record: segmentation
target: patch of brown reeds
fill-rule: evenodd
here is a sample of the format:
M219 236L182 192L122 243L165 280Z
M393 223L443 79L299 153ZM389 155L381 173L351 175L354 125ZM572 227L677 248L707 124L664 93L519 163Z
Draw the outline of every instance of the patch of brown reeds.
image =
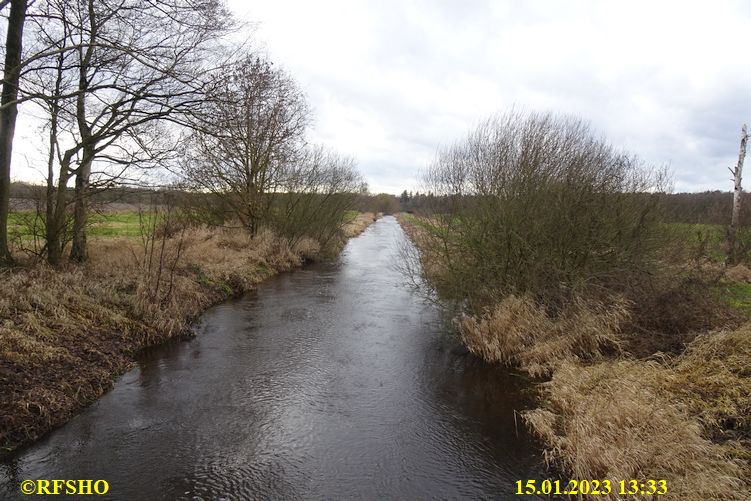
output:
M373 222L384 215L381 213L368 213L359 213L350 221L346 223L343 229L345 239L346 238L351 238L360 234Z
M574 478L622 480L666 479L669 491L665 499L695 500L714 499L751 499L749 420L751 409L751 327L747 325L735 331L722 331L700 336L689 344L684 354L676 358L650 361L624 360L604 362L589 366L567 363L557 370L550 381L542 385L544 398L541 407L524 414L525 420L546 445L546 460Z
M269 276L295 267L318 256L320 250L317 242L305 237L292 247L266 229L254 237L241 230L199 227L190 228L150 246L133 239L111 238L91 241L90 263L78 266L68 265L58 270L36 263L3 272L0 288L0 427L0 455L36 438L68 420L77 409L91 402L112 387L116 378L131 366L133 356L139 349L189 332L189 323L207 307L231 295L247 291ZM361 217L356 224L366 225Z
M575 298L555 316L548 314L545 307L528 296L508 295L493 308L484 313L481 317L463 316L459 322L461 338L470 351L491 362L499 362L522 369L533 376L546 376L551 374L557 366L567 361L596 359L607 352L620 351L622 342L620 338L621 327L630 316L626 301L615 299L607 303Z
M683 401L692 415L697 416L714 439L723 441L737 438L746 442L748 456L751 460L751 324L747 324L738 329L715 332L698 336L676 360L671 366L673 376L668 382L668 389Z
M737 282L751 282L751 270L742 263L731 267L728 267L725 271L725 275L729 280Z

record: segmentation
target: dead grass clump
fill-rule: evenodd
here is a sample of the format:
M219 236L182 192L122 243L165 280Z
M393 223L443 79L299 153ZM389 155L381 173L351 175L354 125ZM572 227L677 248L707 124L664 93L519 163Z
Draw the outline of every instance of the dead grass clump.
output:
M751 324L747 324L736 330L716 332L699 336L688 346L684 354L673 363L673 376L668 382L668 389L686 403L691 414L697 416L712 435L713 439L722 441L736 439L743 440L751 460Z
M347 238L351 238L360 234L373 222L384 215L381 213L360 213L350 221L346 223L343 229L344 236Z
M61 347L55 346L30 336L24 334L16 330L0 327L0 358L7 360L12 363L21 363L25 360L35 364L40 364L49 363L55 361L70 361L72 358L67 350Z
M295 244L292 249L293 254L300 257L304 262L316 260L320 255L321 251L321 245L315 240L311 238L305 237Z
M567 364L558 369L550 382L543 384L545 395L543 407L524 414L524 419L535 433L547 443L546 461L575 478L588 479L610 479L615 486L619 480L666 479L668 484L668 494L664 499L696 500L715 499L750 499L749 485L742 480L745 474L743 461L734 456L733 448L712 442L705 437L701 423L691 416L682 401L665 391L664 383L670 372L655 362L620 361L602 363L589 367Z
M508 295L497 306L480 317L463 316L459 323L461 338L470 351L491 362L501 362L507 365L521 368L533 376L549 375L556 367L565 361L595 359L607 352L619 351L621 344L621 326L630 316L625 300L616 299L607 304L600 302L575 298L554 317L548 314L545 308L527 296L523 297Z
M725 272L725 276L732 281L739 282L751 282L751 270L742 264L739 264L734 266L727 268Z
M751 364L751 323L736 330L715 332L696 337L679 357L661 361L613 361L586 367L566 363L558 369L550 382L542 384L544 399L541 407L524 415L532 429L547 445L546 460L574 478L647 479L668 479L670 499L751 499Z

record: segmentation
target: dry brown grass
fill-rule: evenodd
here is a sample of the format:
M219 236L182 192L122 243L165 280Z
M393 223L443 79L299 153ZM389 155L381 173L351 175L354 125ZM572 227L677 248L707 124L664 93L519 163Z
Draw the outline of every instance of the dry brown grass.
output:
M166 241L163 251L159 242L151 266L143 245L132 238L92 240L90 262L82 266L67 266L57 271L39 263L4 272L0 288L0 454L39 437L50 429L63 423L79 408L91 402L110 388L117 377L131 366L133 356L139 349L189 332L189 323L207 307L231 295L247 291L269 276L298 266L319 256L319 243L305 238L292 248L267 230L251 239L244 231L200 228L190 228ZM358 224L365 225L364 219L359 218Z
M521 368L533 376L545 376L550 374L562 363L568 361L597 359L607 352L619 351L621 346L620 334L622 324L630 317L625 301L615 299L608 304L576 298L555 317L551 317L542 306L529 297L508 295L497 306L480 317L463 316L459 322L461 338L470 351L491 362L500 362L507 365Z
M360 213L353 219L346 224L344 228L344 236L347 238L351 238L360 234L373 222L384 215L381 213L372 213L368 212L366 213Z
M737 264L737 265L730 267L725 270L725 275L729 280L737 282L751 282L751 271L743 264Z
M532 430L547 444L546 460L572 478L593 479L667 479L669 488L667 499L693 500L716 499L751 499L751 478L749 470L749 417L751 408L751 327L746 326L739 330L714 333L699 337L690 344L685 354L675 360L651 361L622 360L606 362L587 367L566 363L556 371L551 381L543 384L544 399L541 407L524 415Z
M691 414L698 417L705 427L716 440L731 440L737 438L745 441L750 460L751 451L751 324L747 324L736 330L722 331L699 336L690 344L685 352L671 366L673 376L668 382L668 389L683 401Z
M487 360L517 367L536 377L552 375L552 380L542 384L543 398L540 408L525 414L525 420L546 445L545 460L565 477L584 479L610 479L615 486L619 480L666 479L670 489L667 499L751 499L751 479L748 463L751 458L751 323L739 329L715 332L696 337L679 356L652 356L653 360L629 360L624 347L633 345L631 331L628 337L621 331L638 323L629 312L633 305L623 300L612 300L608 303L575 299L552 318L543 306L530 298L509 295L479 318L463 316L459 323L462 339L471 351ZM657 311L661 323L666 317Z

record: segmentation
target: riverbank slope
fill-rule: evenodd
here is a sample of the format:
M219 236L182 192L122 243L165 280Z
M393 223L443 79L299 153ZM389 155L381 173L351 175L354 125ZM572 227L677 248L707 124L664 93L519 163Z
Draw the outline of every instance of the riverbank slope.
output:
M291 246L267 230L252 239L243 231L201 227L187 229L177 237L158 239L149 246L133 238L109 238L92 241L90 262L81 266L68 265L56 270L42 264L31 264L3 272L0 289L0 457L23 444L38 439L51 429L63 424L79 410L109 390L118 377L131 368L137 351L173 338L190 334L190 325L206 308L231 296L246 292L265 279L322 257L318 242L305 238ZM345 227L345 238L359 234L375 219L372 213L359 215Z
M615 488L609 495L590 496L594 499L622 499L640 495L639 489L632 492L631 482L648 485L648 480L665 480L668 492L660 499L700 500L709 499L751 499L751 372L751 324L747 323L747 314L732 305L739 300L729 292L750 287L733 279L730 272L718 285L693 290L690 282L680 282L643 302L651 308L639 310L632 301L624 299L602 303L585 298L554 314L529 295L507 295L478 316L463 315L457 319L457 332L469 350L488 361L520 369L539 383L537 408L522 413L527 425L546 445L545 460L551 468L551 475L566 479L610 481ZM431 259L429 226L415 216L401 216L400 222L418 249L428 279L441 274L444 263ZM622 480L627 492L618 493Z

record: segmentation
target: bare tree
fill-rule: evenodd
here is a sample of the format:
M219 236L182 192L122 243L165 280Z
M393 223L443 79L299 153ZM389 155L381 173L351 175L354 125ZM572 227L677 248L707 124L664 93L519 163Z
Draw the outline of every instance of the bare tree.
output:
M355 170L354 160L326 150L322 147L313 147L306 149L304 156L296 162L284 164L279 183L280 189L275 195L268 219L270 224L293 245L305 236L315 238L325 248L336 240L347 220L348 213L354 208L359 193L364 184L360 174Z
M303 96L292 79L269 61L256 55L247 55L232 66L208 100L203 111L207 124L194 133L185 160L185 176L198 187L222 196L242 225L255 235L261 221L270 209L272 194L282 188L284 166L299 160L304 142L304 134L311 116Z
M50 132L56 145L50 147L50 156L58 164L57 188L52 188L52 169L48 171L49 204L47 253L49 262L57 265L62 257L65 223L71 204L73 211L71 260L82 261L87 259L86 231L90 197L97 184L106 185L132 171L134 166L155 165L175 150L174 144L164 144L164 129L159 130L159 123L170 122L180 127L192 124L189 117L199 109L207 87L211 85L211 66L215 59L209 56L219 39L226 34L232 19L218 0L196 0L138 1L50 0L37 16L36 31L45 48L41 55L30 58L33 64L28 73L53 68L63 86L55 86L50 94L49 86L31 85L29 93L45 104L50 113ZM72 197L68 186L72 178L75 182Z
M17 104L23 40L23 32L26 18L27 0L5 0L0 3L0 9L10 2L10 9L6 39L4 69L2 87L2 96L0 100L0 263L5 264L13 263L8 244L8 217L9 213L11 158L17 113Z
M745 123L742 127L738 161L736 167L730 170L734 177L734 184L733 207L731 220L731 224L728 236L728 263L736 263L738 258L737 253L737 236L741 210L742 190L742 171L745 157L748 138L747 126Z

